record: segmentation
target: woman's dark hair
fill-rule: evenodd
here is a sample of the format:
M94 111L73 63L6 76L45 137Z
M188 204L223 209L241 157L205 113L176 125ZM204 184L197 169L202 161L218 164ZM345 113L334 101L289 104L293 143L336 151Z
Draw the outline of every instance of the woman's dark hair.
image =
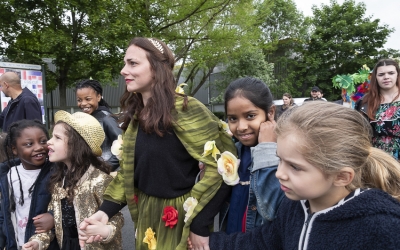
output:
M140 125L146 133L156 132L160 137L167 129L171 127L174 120L171 112L175 107L175 96L180 94L175 93L176 84L173 73L175 60L172 51L168 48L166 44L159 40L154 38L150 38L161 46L162 52L147 38L137 37L130 41L129 46L136 46L144 50L150 65L153 76L153 84L151 88L151 95L145 107L140 93L130 93L126 89L120 100L122 114L119 121L122 122L121 128L125 131L131 122L137 122L132 118L137 115ZM187 97L184 96L185 100L184 105L186 109Z
M377 63L374 68L371 76L370 85L370 89L363 99L362 104L367 103L368 107L368 114L367 114L370 119L375 120L375 115L378 108L381 103L382 98L379 85L377 81L377 69L382 66L391 66L389 65L395 66L398 75L397 76L396 86L400 89L400 69L398 64L395 60L391 59L382 59L377 62ZM392 101L397 99L399 97L399 93L397 93L397 94L393 99Z
M110 173L111 166L109 165L103 160L95 155L90 147L79 133L75 131L72 127L65 123L60 121L55 124L58 125L62 125L65 130L65 134L68 139L67 148L67 156L70 161L71 166L70 170L65 163L61 162L56 162L57 170L52 175L49 182L50 192L53 193L56 184L62 182L65 176L64 188L69 191L67 191L68 195L68 201L72 203L74 196L74 190L78 183L78 182L88 169L90 165L108 174Z
M75 92L80 89L87 88L92 88L96 93L97 94L101 96L101 98L99 102L99 106L104 106L110 109L111 109L111 106L102 98L103 90L101 84L96 80L88 79L84 79L77 82L75 88Z
M10 211L14 212L16 207L15 201L14 190L11 179L11 175L12 167L16 166L16 161L15 157L19 155L13 155L13 147L16 148L16 144L17 140L21 135L22 131L28 128L37 128L43 131L47 139L49 139L49 135L47 130L41 121L37 120L24 120L26 119L12 123L8 129L6 138L5 139L3 147L7 157L7 161L10 173L10 177L9 184L11 188L10 195ZM24 205L24 197L21 180L18 168L15 168L18 176L20 187L21 196L18 202L20 205ZM37 179L29 189L29 195L31 194L36 183Z
M272 95L267 85L262 81L258 79L249 77L244 77L246 78L241 78L237 79L230 83L225 92L224 101L225 99L225 112L227 112L227 103L232 99L239 96L247 99L257 107L265 111L265 114L268 118L268 113L270 109L274 104Z

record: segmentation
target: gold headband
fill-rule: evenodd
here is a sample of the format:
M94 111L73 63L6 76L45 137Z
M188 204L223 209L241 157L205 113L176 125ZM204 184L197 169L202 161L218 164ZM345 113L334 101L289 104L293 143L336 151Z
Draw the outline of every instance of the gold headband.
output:
M161 43L156 40L152 38L148 38L148 39L154 46L155 47L163 54L164 50L161 44Z

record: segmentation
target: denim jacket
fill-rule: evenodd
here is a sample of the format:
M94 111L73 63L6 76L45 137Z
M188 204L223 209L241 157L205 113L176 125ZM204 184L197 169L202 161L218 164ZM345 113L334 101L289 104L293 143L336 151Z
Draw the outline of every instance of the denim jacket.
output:
M251 173L250 178L249 196L246 220L246 231L250 230L261 225L266 221L272 221L275 217L279 206L284 196L284 192L280 188L280 184L275 175L279 163L279 159L276 155L276 143L268 142L264 143L260 143L251 149L252 160L253 162L249 169ZM223 228L222 224L226 223L227 216L229 207L227 206L220 214L220 227ZM238 141L236 144L239 160L241 156L240 155L242 144Z

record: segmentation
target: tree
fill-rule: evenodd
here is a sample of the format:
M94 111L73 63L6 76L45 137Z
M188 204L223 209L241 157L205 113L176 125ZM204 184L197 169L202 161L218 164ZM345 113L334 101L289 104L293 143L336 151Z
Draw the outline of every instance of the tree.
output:
M250 47L246 49L243 49L241 53L230 57L229 64L228 63L226 69L223 73L223 80L220 80L215 83L217 89L221 94L212 100L213 103L219 103L223 102L223 95L224 91L231 81L235 80L235 79L248 76L260 79L272 90L277 89L276 80L274 77L274 66L272 63L268 63L265 59L265 57L261 49L256 47Z
M48 83L47 92L59 86L61 107L66 107L66 88L70 86L78 79L92 77L97 79L104 83L111 83L114 77L118 75L122 65L122 57L128 41L135 36L156 37L165 41L175 52L176 60L180 66L177 71L178 76L186 69L188 81L193 83L194 75L202 71L207 76L218 62L226 60L227 56L239 47L242 41L252 42L250 34L253 30L252 26L253 6L251 0L194 0L150 1L146 0L128 1L105 0L83 1L18 0L0 1L0 33L4 34L0 48L0 52L6 55L9 60L16 62L43 64L43 58L50 58L57 68L56 72L46 71ZM202 80L197 88L205 81Z
M161 35L165 37L174 48L177 62L177 80L181 77L185 79L184 82L188 84L186 94L193 95L208 81L210 75L218 64L226 63L233 54L238 53L241 48L249 46L255 42L259 36L259 31L256 25L256 20L255 9L252 1L246 0L217 0L209 1L201 0L183 4L181 0L180 9L187 10L187 12L192 13L196 10L195 15L184 14L185 20L173 26L169 26Z
M281 97L283 93L288 92L297 97L299 93L297 90L299 87L297 81L290 82L286 80L293 67L294 62L293 58L296 53L294 49L309 40L310 29L310 23L308 18L304 18L303 14L298 10L295 3L291 0L275 0L273 1L264 1L258 8L259 13L268 11L260 26L262 31L262 47L268 62L274 63L274 71L278 86L271 89L275 97ZM264 7L266 5L270 5L270 9Z
M389 34L394 31L386 25L381 25L379 19L373 19L369 16L365 16L366 7L364 3L357 3L353 0L346 0L340 5L335 0L331 0L330 5L321 4L319 8L315 5L312 7L314 16L312 19L313 31L309 41L302 46L297 48L296 65L289 77L289 81L300 81L303 95L308 95L310 86L317 85L324 90L325 97L329 99L340 99L340 90L333 89L331 79L336 75L357 71L363 64L372 65L375 63L374 58L378 56L380 52L379 49L383 47Z
M92 77L105 82L111 82L114 76L119 73L121 62L121 52L132 33L131 25L121 20L128 20L130 12L129 6L121 1L104 1L100 0L88 1L54 1L46 0L42 1L36 0L24 1L18 0L0 2L0 16L2 24L0 31L3 35L2 40L1 52L7 55L8 59L17 62L43 64L43 58L50 58L57 68L56 72L46 71L47 77L47 91L53 90L58 84L60 91L60 100L62 108L66 106L66 88L79 79Z

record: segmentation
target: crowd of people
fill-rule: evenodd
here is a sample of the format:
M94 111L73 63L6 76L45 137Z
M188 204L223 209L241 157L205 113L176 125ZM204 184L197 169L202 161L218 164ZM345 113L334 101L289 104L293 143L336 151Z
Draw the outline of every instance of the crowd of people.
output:
M298 107L289 93L283 94L283 105L277 108L274 104L271 92L265 83L250 76L233 80L225 90L224 101L228 128L205 106L194 98L177 92L173 71L175 62L173 53L165 43L155 38L135 37L128 45L121 74L125 79L126 89L120 100L121 112L117 115L112 114L110 107L104 99L100 82L90 79L77 82L75 91L80 112L70 113L63 111L56 112L51 137L42 122L33 117L18 117L14 120L7 120L7 113L0 115L0 123L5 133L0 134L2 149L0 156L0 249L36 250L40 249L122 249L122 228L124 219L120 211L127 205L136 230L136 250L156 249L160 250L257 249L397 249L400 243L397 233L400 229L400 165L398 161L399 139L400 68L395 61L387 59L379 61L373 70L369 93L357 103L355 110L326 101L317 85L311 88L311 97ZM0 77L2 91L10 91L11 103L18 101L10 89L16 83L15 75L9 73Z

